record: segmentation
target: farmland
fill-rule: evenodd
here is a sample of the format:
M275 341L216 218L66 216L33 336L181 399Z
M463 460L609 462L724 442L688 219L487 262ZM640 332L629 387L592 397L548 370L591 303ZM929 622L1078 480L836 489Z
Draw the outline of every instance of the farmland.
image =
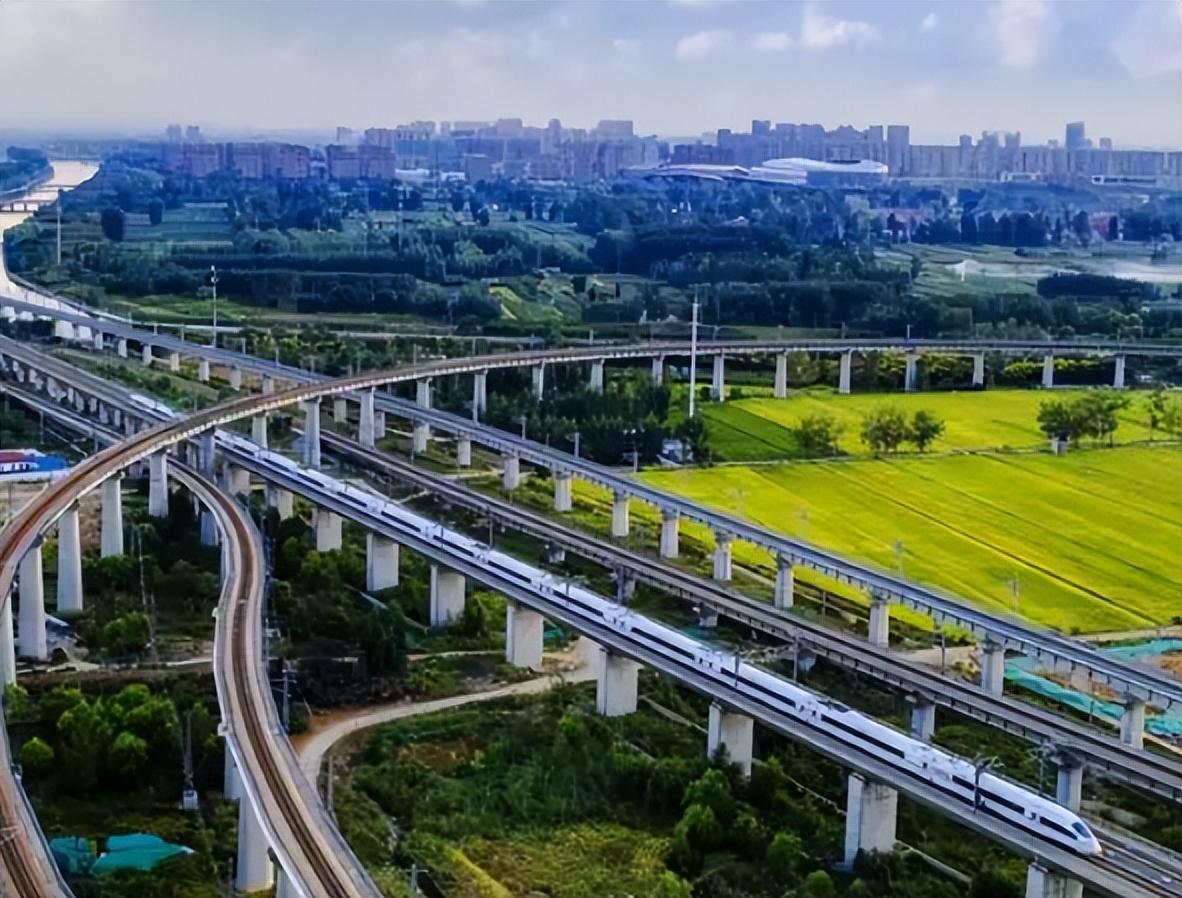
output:
M839 395L826 387L790 392L789 399L755 398L701 405L715 461L752 461L795 458L799 452L790 429L808 415L829 414L846 427L838 444L843 453L855 454L867 451L858 436L862 416L870 410L885 405L894 405L909 417L918 409L927 409L945 422L945 432L930 447L934 453L984 448L1031 448L1045 445L1036 420L1038 405L1049 397L1046 392L1034 390L989 390L985 391ZM1130 405L1120 414L1120 425L1114 436L1118 443L1150 439L1143 397L1132 396ZM1081 391L1055 389L1054 398L1069 398Z
M755 522L949 590L987 608L1013 613L1066 632L1092 632L1163 624L1178 615L1182 580L1177 551L1182 542L1182 454L1175 444L1078 451L1067 456L982 454L921 458L914 457L650 472L641 475L647 483L739 514Z

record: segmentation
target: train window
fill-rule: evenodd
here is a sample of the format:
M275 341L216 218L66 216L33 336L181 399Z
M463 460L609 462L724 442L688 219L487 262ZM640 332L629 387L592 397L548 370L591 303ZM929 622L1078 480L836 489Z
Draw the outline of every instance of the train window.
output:
M955 775L951 778L955 784L962 788L970 791L974 791L974 784L960 777Z
M1001 805L1017 813L1024 814L1025 810L1022 806L1012 801L1002 797L992 792L982 789L980 793L982 797Z
M1054 821L1045 817L1039 816L1039 823L1044 826L1065 838L1073 840L1077 840L1077 836L1070 830Z
M828 715L823 715L823 720L828 723L864 742L871 744L882 750L901 758L905 757L905 753L891 745L872 736L867 733L850 726L839 720Z
M1077 821L1072 824L1072 829L1083 838L1088 839L1092 838L1092 835L1085 825Z

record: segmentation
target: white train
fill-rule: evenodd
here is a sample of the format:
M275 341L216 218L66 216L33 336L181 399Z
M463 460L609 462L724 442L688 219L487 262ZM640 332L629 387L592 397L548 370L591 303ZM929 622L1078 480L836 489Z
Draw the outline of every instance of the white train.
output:
M576 615L621 632L642 645L685 664L770 711L787 716L847 744L855 746L909 776L923 780L957 802L1025 830L1036 837L1082 855L1101 855L1102 847L1083 819L1069 810L1018 785L987 772L978 775L974 765L744 661L732 653L698 641L578 585L563 580L398 505L299 465L277 454L265 451L243 437L232 435L226 440L241 450L287 470L290 475L387 522L394 529L458 552L501 578L540 594Z

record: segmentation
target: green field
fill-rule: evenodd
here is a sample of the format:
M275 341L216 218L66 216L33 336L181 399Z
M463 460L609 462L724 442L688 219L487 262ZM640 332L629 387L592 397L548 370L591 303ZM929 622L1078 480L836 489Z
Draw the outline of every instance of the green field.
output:
M929 448L932 453L989 448L1032 448L1045 446L1045 439L1038 428L1036 418L1039 404L1048 398L1048 392L1035 390L990 390L984 391L841 395L825 387L789 392L789 399L747 398L721 403L701 404L715 461L750 461L793 458L799 453L790 429L808 415L828 413L846 426L839 447L846 453L859 454L867 452L858 435L863 414L882 405L894 405L909 416L919 409L927 409L946 422L944 434ZM1119 443L1150 439L1145 409L1146 394L1129 393L1130 405L1121 415L1115 439ZM1068 399L1082 391L1054 390L1054 399Z
M1095 632L1161 625L1182 613L1182 450L1164 445L1076 451L1066 456L984 454L653 471L640 475L647 483L741 515L760 524L885 568L900 569L910 578L938 586L991 609L1012 612L1063 631Z

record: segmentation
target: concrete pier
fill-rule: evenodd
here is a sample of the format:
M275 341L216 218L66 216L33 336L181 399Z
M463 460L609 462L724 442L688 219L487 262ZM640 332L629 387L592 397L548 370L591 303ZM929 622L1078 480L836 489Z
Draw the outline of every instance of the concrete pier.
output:
M118 338L116 342L116 352L118 357L126 359L129 355L127 341L125 338Z
M229 382L230 386L233 390L238 391L242 389L243 378L243 374L241 369L237 367L233 367L230 371L229 378Z
M234 759L228 744L223 741L224 753L223 796L228 800L238 800L241 796L241 785Z
M377 436L375 413L375 392L371 389L362 393L360 402L358 440L363 447L374 448Z
M264 832L257 816L247 797L243 795L239 800L238 843L235 884L237 890L245 894L270 889L273 884L273 869Z
M515 667L539 671L542 670L544 622L541 614L510 599L507 604L505 657L508 663Z
M916 696L913 700L910 716L910 729L913 737L924 742L930 742L935 730L936 718L936 705L926 697Z
M1004 691L1004 677L1005 651L1003 646L987 640L981 647L980 671L981 675L981 687L993 695L998 696L1002 695Z
M1126 358L1122 355L1114 356L1114 370L1113 389L1124 389L1125 385L1125 372Z
M592 361L590 372L589 389L594 392L602 393L605 385L605 364L604 360L601 359Z
M779 399L787 399L787 391L788 353L778 353L775 358L774 393L774 398Z
M179 373L180 369L180 361L181 361L179 352L169 352L168 357L168 370L172 373Z
M269 376L263 376L261 384L261 394L268 395L275 392L276 386L275 379Z
M533 395L536 400L541 400L544 394L545 374L545 363L540 363L531 367L531 378Z
M897 791L886 785L868 780L856 774L851 774L848 781L846 827L843 862L847 868L851 868L860 852L874 852L885 853L893 851L896 839L897 803Z
M336 424L343 424L347 423L347 400L343 397L337 396L332 399L333 405L333 422Z
M571 511L573 502L573 476L569 473L554 473L554 510L561 513Z
M236 465L224 464L223 475L223 481L224 489L232 496L244 495L249 497L251 490L251 480L249 471Z
M268 484L265 490L267 506L277 509L281 521L294 517L294 497L290 491Z
M472 463L472 448L471 439L464 437L458 437L456 443L456 461L457 467L470 467Z
M1025 893L1025 898L1083 898L1083 884L1079 881L1050 870L1037 864L1032 863L1028 866L1028 870Z
M679 531L680 513L675 509L661 509L661 527L659 545L659 554L661 558L674 559L679 556Z
M104 334L100 331L95 331L93 335L93 347L95 351L101 352L105 349L104 340Z
M1078 814L1082 800L1082 788L1084 768L1083 760L1073 752L1068 750L1061 750L1056 759L1058 765L1056 785L1056 803Z
M473 419L478 421L487 408L487 371L479 371L474 374L473 409Z
M202 358L198 360L198 373L197 375L199 382L208 383L210 379L210 364L208 359Z
M318 470L321 464L320 415L320 399L313 399L302 402L304 413L303 443L302 460L304 465Z
M904 358L905 360L905 367L904 388L905 392L914 392L918 390L918 364L919 356L915 353L906 353Z
M985 355L980 353L972 356L973 361L972 384L975 387L984 387L985 383Z
M851 393L852 367L852 351L846 351L841 354L839 361L839 375L838 390L839 394L845 395Z
M712 577L715 581L728 582L732 579L733 571L732 551L733 541L732 534L722 531L714 532L715 544L712 557Z
M433 382L431 378L423 378L416 381L416 405L425 409L432 409L432 402ZM414 436L415 452L422 453L425 449L430 437L430 426L424 423L416 423L414 427Z
M386 434L386 413L383 411L375 411L373 419L374 421L374 435L375 441L383 438Z
M392 540L372 532L367 534L366 555L366 591L375 592L394 587L399 586L399 567L400 549L398 544Z
M82 552L81 546L78 504L74 503L58 520L57 614L83 611Z
M636 712L638 697L638 677L640 665L628 658L613 653L603 647L598 647L597 672L596 710L599 714L610 717L627 715Z
M153 362L153 351L151 345L143 345L141 351L141 361L144 366L150 367Z
M1043 364L1041 386L1045 389L1051 389L1054 384L1054 356L1049 354L1044 357Z
M505 490L510 491L516 490L520 483L520 458L514 455L504 455L502 462L503 467L502 474L502 485Z
M628 536L630 529L629 497L626 493L616 492L613 498L610 533L613 538L624 538Z
M116 473L103 481L101 489L101 531L100 548L102 557L118 556L124 553L121 482L122 474Z
M777 556L776 573L773 596L773 606L780 610L792 608L794 604L794 566L791 560L782 556Z
M874 596L871 601L869 614L868 633L868 639L871 644L885 648L889 645L890 602L886 598Z
M465 607L465 579L462 574L433 564L430 570L430 603L429 620L432 627L445 626L462 615Z
M712 759L720 747L725 749L726 755L730 762L738 765L744 777L750 777L753 758L753 736L754 722L751 717L741 714L728 711L716 702L709 706L707 753Z
M666 361L664 355L653 357L651 364L651 373L652 381L654 386L663 386L665 378L665 367Z
M266 413L252 416L251 425L251 440L264 449L268 448L268 418Z
M316 542L316 551L323 552L340 549L342 545L342 520L341 516L326 509L317 507L313 510Z
M168 456L166 451L160 450L149 457L149 491L148 512L151 517L164 518L169 516Z
M39 540L23 557L19 564L19 653L21 657L42 661L48 659L41 544Z
M725 401L726 390L725 381L725 358L723 354L719 353L713 357L711 389L711 399L716 402L721 402Z
M16 681L16 655L13 619L14 601L11 592L3 603L3 609L0 613L0 688Z
M1126 697L1124 708L1120 723L1120 737L1122 742L1135 748L1143 748L1144 744L1145 714L1145 702L1135 697Z

